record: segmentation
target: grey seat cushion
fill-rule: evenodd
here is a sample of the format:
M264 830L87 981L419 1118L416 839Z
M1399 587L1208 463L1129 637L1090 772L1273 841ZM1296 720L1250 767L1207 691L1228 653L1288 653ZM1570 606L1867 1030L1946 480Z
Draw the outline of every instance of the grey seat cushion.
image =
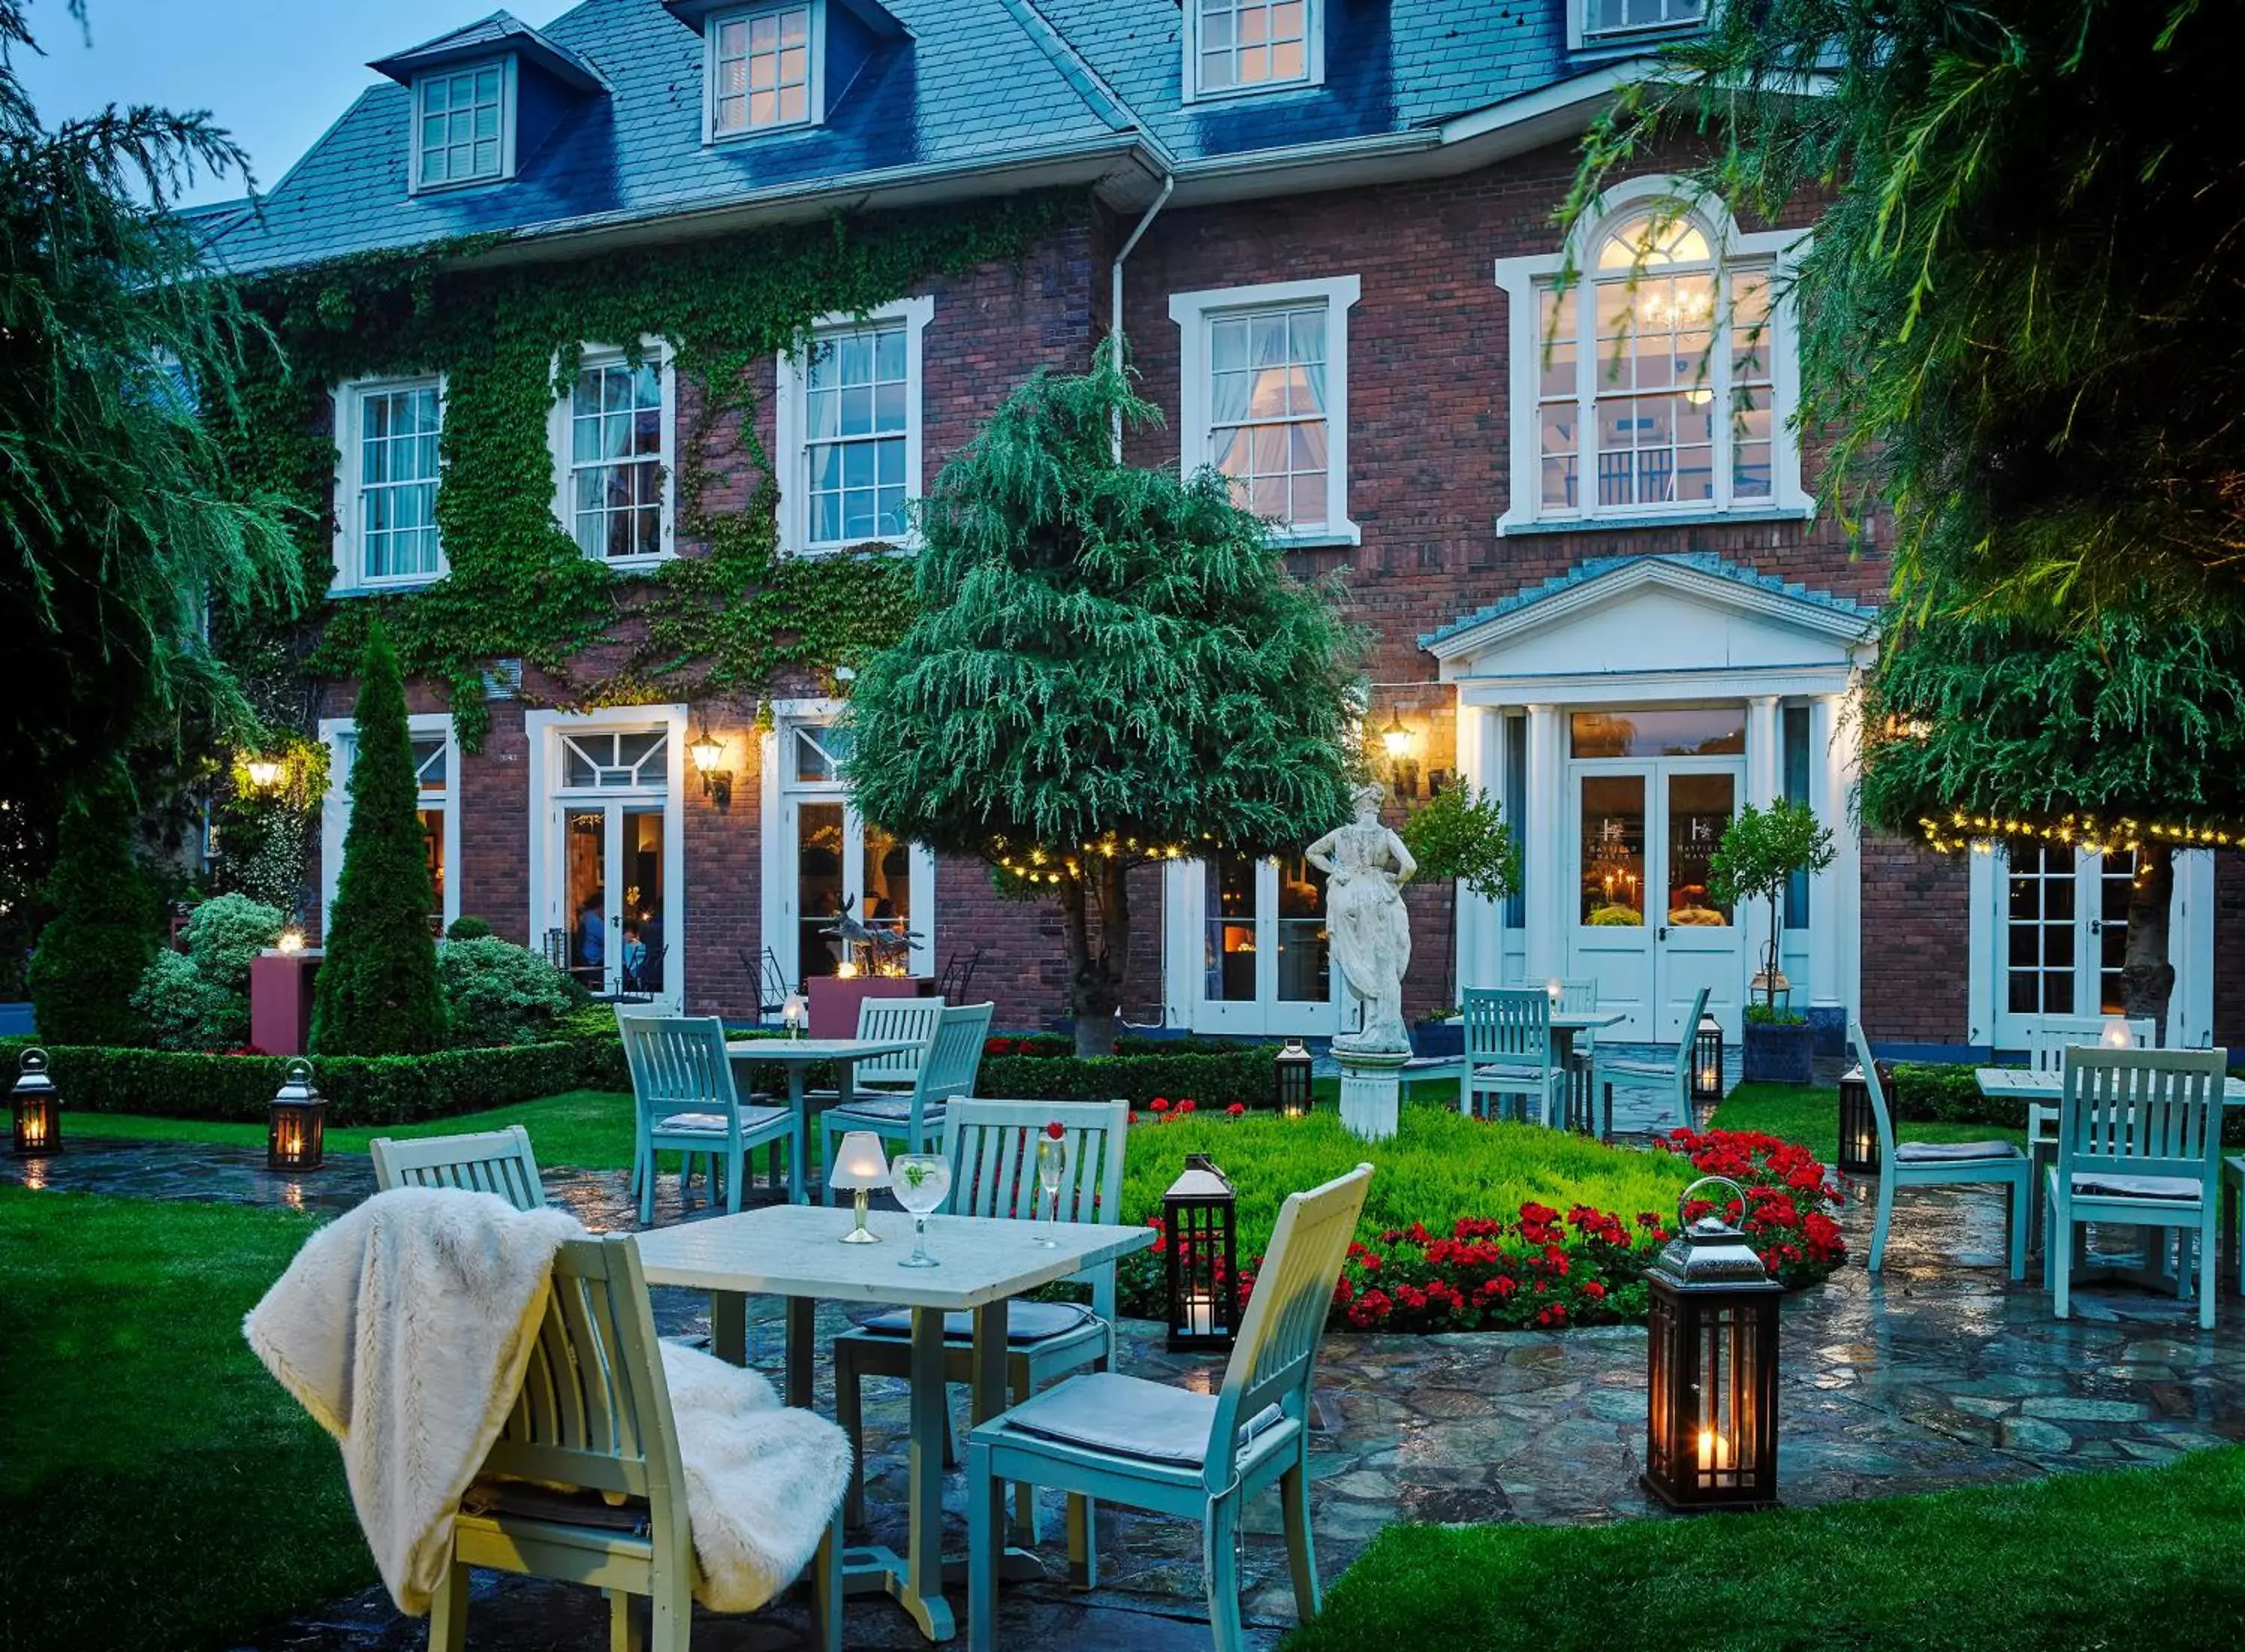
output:
M1894 1155L1897 1163L1932 1163L2018 1160L2025 1156L2017 1146L2001 1140L1952 1143L1907 1142L1897 1144Z
M659 1121L655 1127L657 1134L712 1134L722 1137L727 1134L727 1121L723 1114L695 1112L672 1114ZM787 1108L764 1107L743 1107L738 1111L743 1133L749 1134L789 1116Z
M1600 1073L1616 1073L1665 1079L1673 1079L1676 1070L1673 1061L1659 1062L1616 1060L1596 1062L1596 1071Z
M1006 1425L1022 1432L1118 1455L1184 1467L1199 1467L1204 1462L1218 1401L1217 1397L1114 1372L1095 1372L1074 1378L1028 1400L1005 1415ZM1286 1419L1275 1404L1240 1426L1237 1436L1242 1447Z
M2074 1192L2086 1195L2175 1201L2199 1202L2203 1192L2202 1184L2195 1178L2149 1175L2134 1175L2099 1172L2075 1172L2072 1178Z
M1540 1084L1549 1076L1556 1079L1561 1073L1557 1067L1548 1069L1539 1065L1505 1063L1490 1063L1474 1066L1473 1078L1477 1081Z
M894 1100L877 1099L855 1100L849 1107L829 1109L826 1115L829 1120L861 1119L897 1123L909 1123L912 1106L907 1097ZM942 1102L930 1102L922 1110L923 1123L933 1123L940 1121L945 1114Z
M1016 1302L1010 1305L1007 1318L1007 1344L1028 1344L1065 1335L1102 1323L1094 1312L1081 1304L1062 1303ZM908 1336L911 1327L911 1310L899 1308L879 1314L863 1323L863 1330L885 1335ZM945 1314L944 1331L946 1340L972 1341L973 1314L962 1311Z

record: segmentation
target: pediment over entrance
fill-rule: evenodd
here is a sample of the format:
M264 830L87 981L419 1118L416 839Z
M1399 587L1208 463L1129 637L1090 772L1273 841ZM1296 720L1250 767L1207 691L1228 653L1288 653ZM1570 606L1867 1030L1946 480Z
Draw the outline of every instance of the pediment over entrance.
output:
M1441 679L1642 677L1666 674L1843 673L1869 663L1875 650L1877 611L1840 597L1783 582L1707 554L1598 559L1584 562L1565 575L1507 598L1419 640L1440 660Z

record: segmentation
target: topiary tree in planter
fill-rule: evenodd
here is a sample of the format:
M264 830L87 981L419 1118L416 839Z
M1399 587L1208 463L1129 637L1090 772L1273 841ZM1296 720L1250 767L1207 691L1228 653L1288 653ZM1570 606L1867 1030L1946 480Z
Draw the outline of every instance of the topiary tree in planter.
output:
M57 1044L125 1046L141 1042L145 1027L131 1000L157 948L161 919L160 904L132 852L134 806L122 776L105 776L80 792L62 816L57 858L44 891L57 915L42 929L27 979L39 1038Z
M1730 824L1709 864L1709 896L1718 905L1732 909L1759 899L1768 902L1769 930L1756 982L1762 1001L1748 1005L1743 1042L1744 1077L1805 1083L1809 1079L1810 1032L1804 1017L1788 1009L1780 1015L1776 1002L1782 925L1779 903L1794 874L1824 870L1835 858L1832 831L1820 825L1812 809L1804 802L1781 800L1764 808L1746 803Z
M1399 834L1417 863L1416 880L1448 882L1448 933L1445 938L1443 1003L1450 1004L1455 947L1448 943L1455 934L1459 888L1492 902L1507 898L1519 885L1519 852L1516 840L1502 819L1500 804L1484 792L1457 784L1445 789L1406 820Z
M348 781L352 810L344 843L343 862L316 983L311 1041L315 1054L372 1055L421 1053L444 1046L445 1015L429 915L435 903L418 815L417 783L399 663L378 621L370 627L356 709L356 755Z

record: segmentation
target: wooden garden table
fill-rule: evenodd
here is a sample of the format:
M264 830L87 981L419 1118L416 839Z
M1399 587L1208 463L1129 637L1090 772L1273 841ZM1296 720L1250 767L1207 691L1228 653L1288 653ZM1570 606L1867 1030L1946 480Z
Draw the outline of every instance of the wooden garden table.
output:
M854 1098L853 1074L855 1062L914 1049L919 1040L792 1038L781 1037L728 1041L726 1053L735 1064L776 1063L786 1067L792 1124L790 1160L790 1201L797 1205L806 1202L805 1172L809 1133L805 1106L807 1069L823 1061L834 1064L839 1106L847 1107Z
M1007 1303L1012 1297L1152 1244L1154 1232L1143 1227L938 1215L929 1218L926 1243L938 1267L900 1268L912 1246L912 1219L903 1212L872 1210L867 1223L885 1242L876 1245L841 1243L855 1220L851 1211L819 1206L777 1205L643 1233L636 1240L648 1282L709 1291L712 1351L732 1364L746 1364L746 1297L764 1293L786 1298L786 1401L806 1409L811 1403L816 1303L821 1298L911 1309L908 1542L905 1556L875 1545L844 1551L844 1588L852 1592L885 1591L904 1605L929 1641L948 1640L957 1627L943 1590L941 1468L946 1413L944 1315L971 1312L973 1323L972 1415L977 1425L1005 1410ZM1031 1245L1040 1236L1058 1242L1050 1250ZM1034 1556L1017 1556L1035 1570Z

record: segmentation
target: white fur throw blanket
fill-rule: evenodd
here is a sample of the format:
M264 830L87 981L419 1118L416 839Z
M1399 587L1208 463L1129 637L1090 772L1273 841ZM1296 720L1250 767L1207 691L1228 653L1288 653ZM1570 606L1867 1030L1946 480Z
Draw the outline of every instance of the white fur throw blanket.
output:
M269 1371L340 1443L354 1505L385 1584L402 1612L425 1615L449 1556L456 1509L511 1412L546 1306L553 1257L563 1242L587 1236L573 1217L553 1209L522 1213L492 1195L407 1188L379 1194L315 1235L246 1321L245 1336ZM751 1611L778 1594L810 1563L842 1499L852 1466L845 1434L814 1412L784 1407L763 1376L666 1343L660 1346L682 1457L702 1603L716 1611Z

